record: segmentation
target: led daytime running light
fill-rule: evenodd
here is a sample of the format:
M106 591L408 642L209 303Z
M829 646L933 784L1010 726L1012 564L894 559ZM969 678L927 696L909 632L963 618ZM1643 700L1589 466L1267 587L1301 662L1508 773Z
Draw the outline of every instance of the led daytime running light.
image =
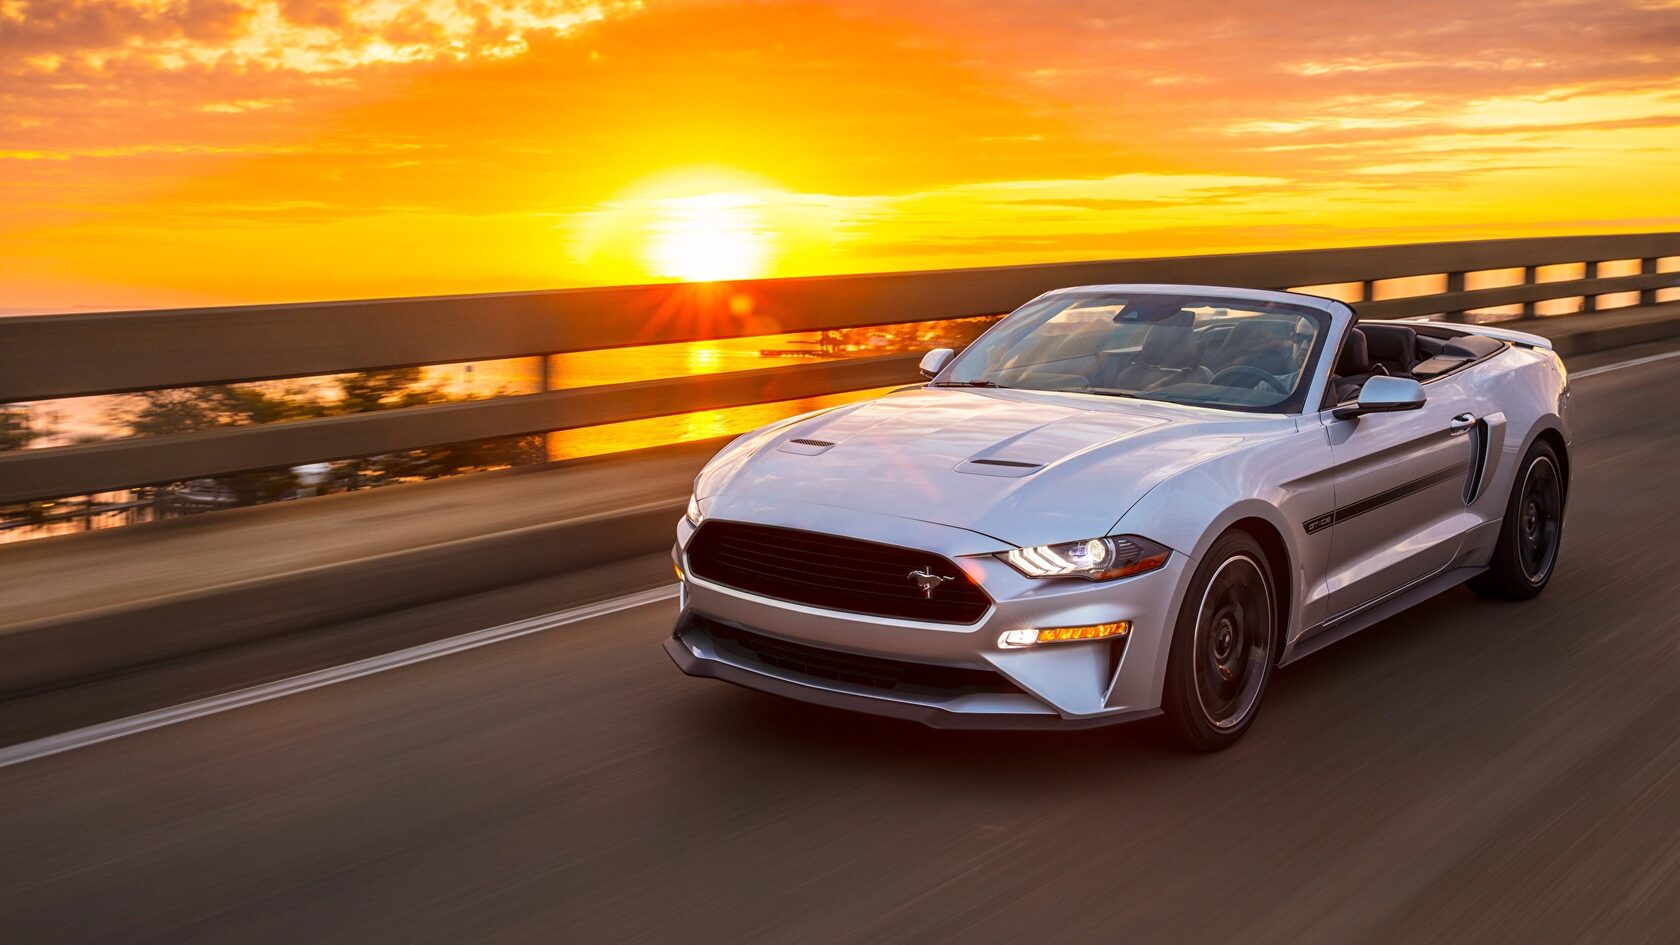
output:
M1014 568L1027 576L1037 578L1074 577L1096 581L1110 580L1155 570L1164 565L1170 555L1170 550L1156 543L1134 536L1116 536L1050 545L1031 546L1010 550L1001 556Z

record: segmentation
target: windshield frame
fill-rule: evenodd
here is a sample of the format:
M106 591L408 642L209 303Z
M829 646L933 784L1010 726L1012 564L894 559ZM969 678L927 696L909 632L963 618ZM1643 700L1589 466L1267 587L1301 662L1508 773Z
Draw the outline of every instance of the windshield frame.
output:
M1019 390L1051 394L1075 394L1252 414L1304 415L1314 392L1324 386L1324 354L1331 344L1331 337L1353 321L1352 310L1338 301L1299 293L1219 287L1152 285L1103 285L1063 289L1042 294L1000 319L962 350L926 386L965 389ZM1242 404L1156 397L1113 391L1021 387L985 384L974 385L951 381L951 376L987 337L1021 319L1039 314L1041 305L1061 303L1045 320L1083 301L1124 298L1129 301L1147 296L1184 299L1183 307L1226 307L1247 311L1294 315L1314 324L1314 338L1303 357L1302 368L1292 391L1280 401L1263 404Z

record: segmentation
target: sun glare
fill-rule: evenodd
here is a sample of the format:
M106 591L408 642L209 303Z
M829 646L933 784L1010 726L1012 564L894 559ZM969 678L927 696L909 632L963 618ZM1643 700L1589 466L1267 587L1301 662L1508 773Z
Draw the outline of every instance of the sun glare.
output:
M594 272L596 285L615 279L671 279L703 283L795 275L832 266L835 247L846 239L862 206L856 199L793 191L766 177L726 167L698 166L670 169L637 181L588 212L576 215L573 248L577 262Z
M767 273L772 240L754 196L735 193L708 193L690 196L665 198L656 202L654 219L650 223L646 252L650 268L658 275L690 281L708 282L759 277Z

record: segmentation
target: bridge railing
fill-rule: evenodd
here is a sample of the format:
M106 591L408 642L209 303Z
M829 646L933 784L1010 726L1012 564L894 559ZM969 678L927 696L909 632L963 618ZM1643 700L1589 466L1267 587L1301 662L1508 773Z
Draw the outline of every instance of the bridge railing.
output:
M1403 245L750 281L721 284L670 284L505 294L0 318L0 404L486 360L538 357L602 349L967 318L1004 313L1046 289L1079 284L1141 282L1276 288L1353 284L1361 287L1354 304L1364 318L1462 317L1471 310L1520 305L1527 316L1546 300L1581 297L1588 312L1600 295L1636 292L1641 304L1653 304L1659 290L1680 285L1680 272L1660 272L1659 260L1680 255L1680 232ZM206 431L0 453L0 503L53 498L476 441L876 388L915 380L916 354L904 354L571 389ZM1416 276L1444 276L1439 291L1377 300L1377 283ZM1521 269L1519 284L1467 290L1466 274ZM1540 282L1537 269L1582 264L1582 278ZM1638 273L1600 277L1599 265L1612 260Z

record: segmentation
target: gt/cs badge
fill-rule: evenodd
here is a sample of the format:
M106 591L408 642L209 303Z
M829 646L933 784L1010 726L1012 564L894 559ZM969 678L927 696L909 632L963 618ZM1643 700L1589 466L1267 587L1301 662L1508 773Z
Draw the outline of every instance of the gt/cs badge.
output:
M915 583L922 592L925 598L931 599L932 593L942 584L955 578L935 574L929 568L910 572L906 577Z

